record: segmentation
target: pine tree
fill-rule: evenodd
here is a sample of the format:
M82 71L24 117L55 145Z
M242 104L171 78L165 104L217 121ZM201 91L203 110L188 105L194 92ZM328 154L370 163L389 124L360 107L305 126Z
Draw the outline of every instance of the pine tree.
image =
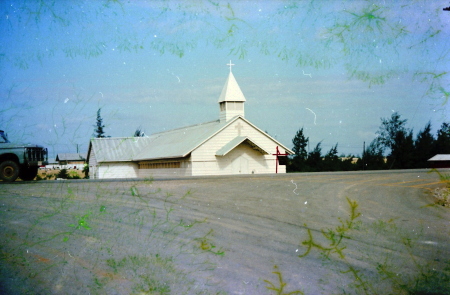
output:
M338 145L336 142L336 145L331 148L324 157L323 164L323 170L328 171L339 171L341 167L340 166L341 162L338 156L338 151L337 149Z
M293 145L293 149L292 150L295 154L295 156L301 158L299 159L305 160L307 156L307 153L306 148L309 140L310 139L305 137L303 132L303 128L299 129L301 130L298 130L293 140L292 141Z
M408 131L404 130L398 130L393 139L393 145L391 148L391 153L388 157L388 167L396 169L409 169L414 167L415 160L414 157L414 145L413 134L412 130Z
M313 171L313 172L322 170L322 161L321 150L322 150L321 146L321 142L319 142L313 150L314 151L309 152L308 157L306 160L306 164L308 165L310 170L308 171Z
M433 151L433 155L438 154L450 154L450 123L444 122L441 126L437 133L437 137L435 142Z
M395 144L395 138L398 134L398 132L402 132L406 133L408 131L405 127L406 119L402 120L400 119L401 115L397 112L393 112L390 119L381 118L382 123L379 129L376 133L378 135L377 142L381 147L385 148L392 149Z
M138 127L134 133L133 137L144 137L146 136L144 132L143 132L141 127Z
M433 149L435 141L434 137L431 133L431 124L432 123L428 122L424 129L419 132L416 139L414 144L415 152L415 168L427 168L428 165L427 160L433 156Z
M298 130L295 136L292 141L293 145L293 149L292 150L295 154L291 162L287 168L288 171L307 171L307 167L305 165L305 161L308 155L307 152L306 148L308 144L309 138L305 137L304 133L303 132L303 128L299 129L301 130Z
M94 127L96 127L95 132L93 136L96 138L106 138L104 130L105 126L104 124L103 126L103 120L100 113L101 113L101 108L99 108L97 112L96 126L95 124Z

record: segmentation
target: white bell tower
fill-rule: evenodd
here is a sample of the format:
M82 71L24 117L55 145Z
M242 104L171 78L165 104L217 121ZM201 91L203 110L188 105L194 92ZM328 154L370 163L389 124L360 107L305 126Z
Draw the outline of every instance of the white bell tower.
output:
M220 121L228 121L236 116L240 116L244 117L244 104L246 100L237 82L232 73L232 66L231 59L229 64L227 64L230 68L230 72L223 89L218 100L220 108Z

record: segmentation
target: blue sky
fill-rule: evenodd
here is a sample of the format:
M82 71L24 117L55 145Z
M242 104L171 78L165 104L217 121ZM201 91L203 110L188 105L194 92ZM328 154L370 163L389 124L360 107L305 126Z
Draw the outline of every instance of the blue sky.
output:
M444 121L449 122L449 91L450 13L442 10L449 3L445 1L215 1L90 1L86 2L74 1L1 1L0 35L2 40L0 47L0 98L2 105L0 116L0 128L7 132L11 140L38 143L49 147L52 156L65 152L86 152L89 140L93 133L97 109L101 108L107 136L131 136L139 125L147 134L217 119L219 111L217 101L229 71L227 64L231 59L234 63L233 72L246 98L246 118L288 146L298 129L303 128L312 148L322 140L323 154L338 142L338 154L361 154L363 143L372 141L383 117L390 117L394 111L398 111L416 133L431 120L434 134Z

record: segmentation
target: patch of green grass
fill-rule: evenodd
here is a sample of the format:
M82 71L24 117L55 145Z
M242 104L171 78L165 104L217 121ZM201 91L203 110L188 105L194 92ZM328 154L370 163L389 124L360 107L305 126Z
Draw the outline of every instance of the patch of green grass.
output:
M75 229L79 229L83 228L87 230L91 230L92 229L88 223L88 220L91 214L91 212L89 212L81 216L77 216L78 222L77 220L77 224L69 224L69 227L74 227Z
M213 230L212 228L209 232L202 237L194 239L199 243L199 248L203 251L209 252L213 254L222 256L225 255L225 251L221 248L216 249L216 247L213 243L211 237L208 237L213 234Z
M331 255L335 253L342 259L346 258L343 252L346 247L341 245L344 238L349 238L347 232L352 229L356 218L357 218L362 214L356 212L358 205L356 201L353 201L347 198L347 201L350 207L351 211L350 216L347 220L343 220L339 217L340 225L333 229L322 230L321 233L329 243L328 245L323 245L316 242L314 238L310 229L307 229L309 239L302 242L307 248L305 253L297 256L300 257L304 257L308 255L313 248L314 248L322 252L323 255L327 258ZM307 226L305 223L305 227Z
M182 271L178 270L172 257L163 257L158 254L146 256L130 255L118 260L112 258L106 260L106 264L110 267L114 274L118 275L122 279L130 283L132 294L170 294L172 285L180 282L185 279L185 275ZM105 282L102 284L102 288L109 283Z
M355 291L356 294L364 294L368 295L381 294L429 295L446 295L450 294L450 265L447 261L447 267L442 270L437 270L436 263L432 262L427 263L419 262L413 252L414 246L414 241L408 237L404 237L400 234L397 235L404 246L402 252L406 252L407 258L395 265L389 254L383 259L377 262L374 272L379 276L368 280L365 274L366 270L358 269L351 261L347 259L346 253L347 247L345 241L352 239L352 235L355 228L355 220L361 215L357 210L358 206L357 202L347 199L350 209L350 214L348 218L344 220L339 218L340 224L334 228L321 231L322 237L327 243L319 243L310 229L307 229L308 238L301 243L306 247L305 253L298 256L302 258L311 254L313 250L317 251L328 264L344 265L344 269L339 272L350 275L353 281L350 285ZM392 219L387 221L379 220L368 226L376 235L388 232L397 232L402 233L401 228L399 230ZM378 285L374 282L389 282L391 290L387 290L385 284ZM280 277L280 286L282 281ZM365 228L362 223L361 227ZM334 259L329 259L333 256Z
M275 271L271 272L277 276L277 281L276 283L272 283L272 282L268 280L263 280L269 285L265 287L272 292L277 295L290 295L299 294L304 295L303 291L297 290L298 291L285 292L285 288L287 284L288 283L284 282L282 274L277 265L274 266L274 270Z
M31 284L40 284L52 273L44 271L50 268L70 269L73 274L73 278L65 276L60 280L66 283L81 284L92 294L104 294L118 287L126 289L129 294L210 294L211 286L202 283L204 288L197 286L191 275L197 272L211 272L214 268L210 259L211 255L224 255L225 251L214 243L212 235L213 231L208 228L206 220L196 220L178 213L183 204L192 193L190 190L179 196L151 188L151 179L118 186L108 186L101 183L84 186L72 183L60 182L49 185L50 192L43 192L40 198L43 202L37 205L36 214L31 217L28 227L23 236L8 240L6 245L11 253L0 251L0 263L5 262L23 270L26 280L32 280ZM128 247L130 236L139 240L136 247ZM39 261L32 256L38 252L43 258ZM204 279L209 282L209 278Z

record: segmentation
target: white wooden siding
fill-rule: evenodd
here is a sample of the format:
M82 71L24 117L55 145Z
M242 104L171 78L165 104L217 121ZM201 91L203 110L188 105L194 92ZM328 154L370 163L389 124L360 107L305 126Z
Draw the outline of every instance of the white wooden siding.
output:
M138 178L138 164L133 162L117 162L115 163L111 162L106 163L101 163L97 166L97 170L96 174L100 179L109 178Z
M90 179L98 179L98 169L97 165L98 165L95 155L94 149L91 149L91 150L88 161L89 163L89 175Z
M191 153L191 158L193 165L193 175L233 174L232 168L225 164L241 154L249 161L248 166L248 173L275 173L276 169L276 156L271 154L267 155L263 155L258 151L252 149L248 144L244 143L240 145L221 159L215 155L216 151L238 136L247 136L259 146L270 153L276 153L277 144L271 139L259 130L241 119L238 119ZM278 166L278 173L285 173L285 166ZM285 153L285 150L279 146L280 153Z
M172 168L168 169L139 169L138 176L141 178L146 178L165 177L176 177L191 176L191 169L183 168Z
M138 174L139 178L160 177L175 177L192 176L192 166L189 160L178 160L180 163L180 168L168 168L146 169L139 169ZM161 163L161 161L146 161L140 163ZM167 162L171 162L169 159Z
M215 155L217 151L229 142L238 136L247 136L259 146L270 153L276 154L277 144L262 132L243 120L239 119L206 142L201 146L191 153L191 158L193 167L192 174L197 175L237 174L252 173L258 174L261 173L275 173L276 169L276 156L271 154L267 155L262 154L244 142L238 146L224 157L219 157ZM286 173L286 166L278 165L278 173ZM285 153L285 150L279 146L280 153ZM248 160L248 165L243 163ZM237 166L241 167L240 171Z
M275 158L267 160L259 151L253 149L251 146L244 142L238 146L226 155L224 156L215 156L215 161L201 161L193 162L193 175L219 175L242 174L250 174L275 173Z
M243 117L245 113L244 106L244 102L223 102L224 104L222 108L220 110L220 115L219 117L220 121L228 121L235 117L239 115Z

